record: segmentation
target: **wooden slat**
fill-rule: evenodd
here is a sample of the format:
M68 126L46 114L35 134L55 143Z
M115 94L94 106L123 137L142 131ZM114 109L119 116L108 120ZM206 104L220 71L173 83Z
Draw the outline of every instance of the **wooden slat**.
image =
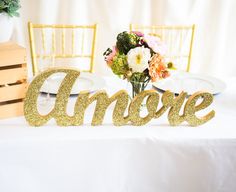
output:
M23 115L23 99L26 93L28 84L26 82L27 77L26 54L26 49L14 43L10 42L0 43L0 119L18 116Z
M25 66L21 68L16 68L10 69L0 70L0 85L8 84L10 83L14 83L18 81L19 80L27 79L27 69Z
M23 101L21 101L21 102L9 104L4 105L0 105L0 119L7 118L11 117L20 116L24 114L23 107Z
M0 43L0 67L5 66L14 65L19 64L26 63L26 49L16 44L9 42L5 43Z
M27 83L21 83L23 84L12 85L10 86L0 87L0 102L2 102L12 100L20 99L24 98L27 90Z

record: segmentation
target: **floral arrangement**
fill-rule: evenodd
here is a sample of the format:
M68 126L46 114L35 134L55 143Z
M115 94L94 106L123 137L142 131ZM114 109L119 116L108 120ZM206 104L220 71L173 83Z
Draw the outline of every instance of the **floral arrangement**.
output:
M20 3L19 0L0 0L0 13L5 13L11 17L15 16L18 17L19 15L19 13L17 12L20 7Z
M129 32L125 31L119 34L118 33L116 44L112 49L108 48L104 53L105 60L107 64L111 69L113 73L123 78L128 80L132 85L135 92L139 92L145 89L150 80L153 82L167 77L170 75L168 69L165 65L163 55L165 52L166 48L159 38L155 36L145 35L143 33L135 31ZM141 81L144 84L140 84Z

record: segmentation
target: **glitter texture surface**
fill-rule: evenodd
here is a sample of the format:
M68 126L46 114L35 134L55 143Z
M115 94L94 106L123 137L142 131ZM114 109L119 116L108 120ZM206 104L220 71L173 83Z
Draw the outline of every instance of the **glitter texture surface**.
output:
M168 118L170 125L174 126L186 121L192 126L197 126L205 123L214 117L215 113L214 111L209 112L208 114L199 118L194 113L206 108L213 102L213 97L210 93L204 92L198 92L189 97L184 107L183 114L179 115L182 105L183 107L187 93L183 92L176 97L169 91L164 92L161 99L162 106L158 111L157 109L159 101L159 94L153 90L147 90L140 93L129 103L129 98L128 93L124 90L120 90L112 96L110 98L105 91L99 91L92 95L87 91L80 92L74 107L74 113L72 117L67 114L67 105L73 85L80 74L80 72L74 69L66 68L54 68L43 72L34 78L28 89L24 103L24 111L25 117L29 124L33 126L39 126L43 125L53 117L56 121L57 125L62 126L76 126L84 124L84 115L87 108L91 103L96 102L96 106L93 115L91 125L95 126L103 123L106 111L109 106L112 102L116 102L112 117L114 125L119 126L128 124L129 122L133 125L138 126L144 125L154 118L158 118L169 109ZM37 100L40 93L40 89L47 78L56 73L65 73L66 75L59 88L54 107L47 115L40 115L37 108ZM145 100L146 97L146 103L147 113L145 117L141 117L140 110ZM127 117L125 114L127 107L129 107ZM202 98L201 103L197 105L197 101Z

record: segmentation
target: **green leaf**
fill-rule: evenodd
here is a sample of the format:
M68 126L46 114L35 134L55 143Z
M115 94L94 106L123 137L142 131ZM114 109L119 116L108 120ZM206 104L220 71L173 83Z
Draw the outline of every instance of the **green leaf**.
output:
M19 15L19 13L17 12L21 6L20 5L20 1L18 0L0 0L0 13L4 13L4 12L8 14L8 15L12 17L14 16L18 17Z
M129 68L128 69L127 56L123 54L120 54L116 55L113 59L113 65L112 63L111 68L114 74L119 75L125 75Z
M125 31L123 32L119 34L118 33L117 39L116 46L120 53L126 54L128 53L130 49L134 48L138 45L140 38L136 35L132 33L129 33Z

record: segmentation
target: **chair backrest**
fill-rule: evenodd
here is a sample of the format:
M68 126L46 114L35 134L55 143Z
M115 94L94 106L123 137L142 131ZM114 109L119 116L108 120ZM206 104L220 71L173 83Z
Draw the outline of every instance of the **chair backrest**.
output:
M50 67L54 67L54 65L59 65L67 66L67 64L72 63L74 67L78 67L82 71L93 72L94 65L95 49L96 40L97 24L91 25L56 25L38 24L34 24L29 21L28 26L30 43L32 64L33 75L35 75L39 72L46 68ZM40 66L43 62L48 63L47 67Z
M165 59L167 63L172 63L175 68L189 72L190 68L190 64L192 53L193 41L194 37L195 25L185 26L164 26L166 25L158 26L153 25L151 26L147 26L132 24L130 24L130 31L139 31L149 35L158 36L164 43L167 47L167 50L165 55Z

